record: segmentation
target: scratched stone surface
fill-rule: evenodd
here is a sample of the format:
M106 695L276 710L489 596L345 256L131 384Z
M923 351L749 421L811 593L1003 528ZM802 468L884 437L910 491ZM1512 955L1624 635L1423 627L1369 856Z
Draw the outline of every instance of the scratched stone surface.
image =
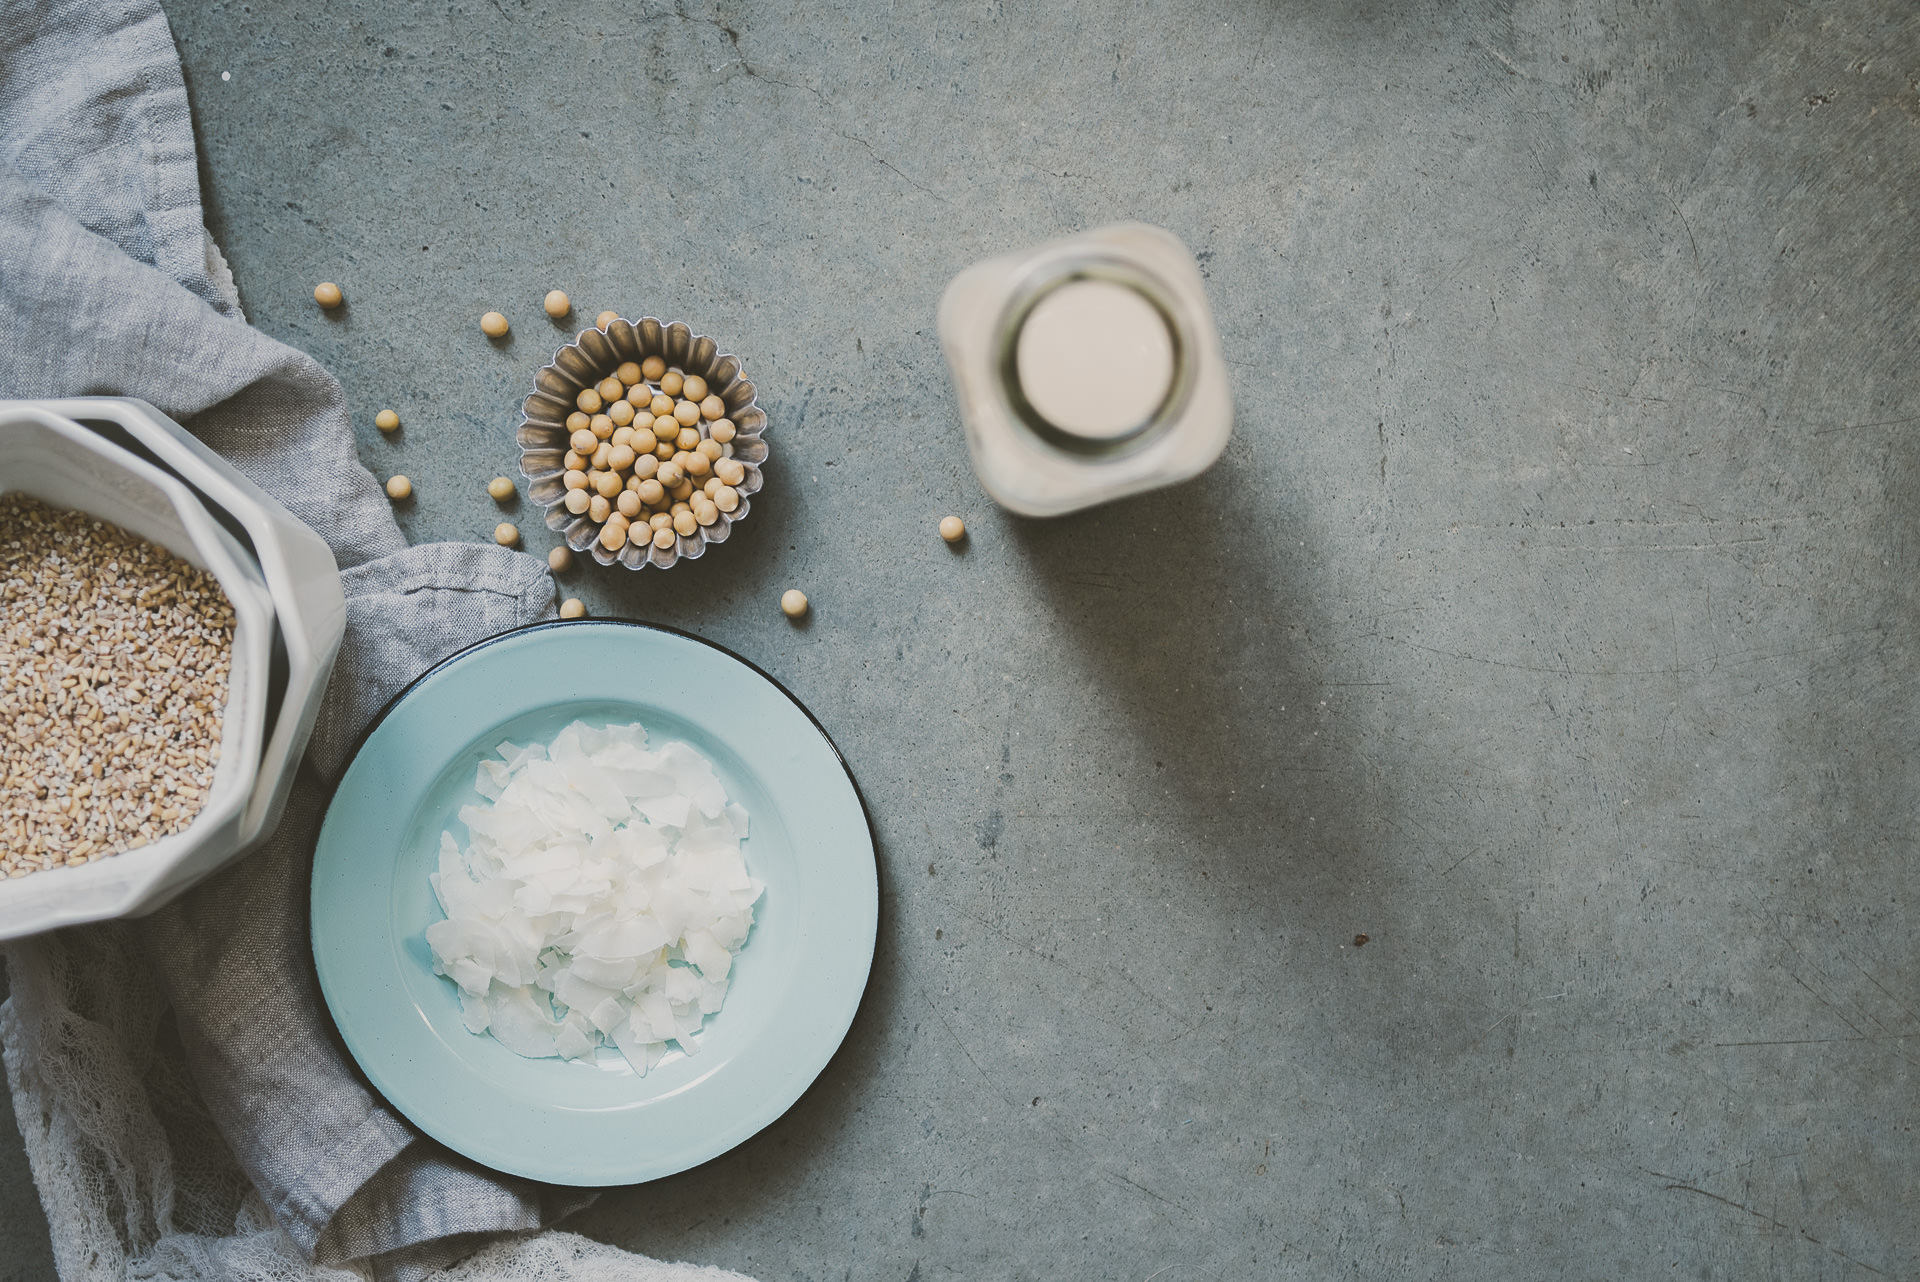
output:
M844 1050L784 1120L700 1170L603 1197L574 1227L619 1245L778 1279L1920 1278L1920 953L1915 934L1919 599L1920 13L1897 0L1642 6L1563 2L797 3L469 0L433 5L178 2L173 9L204 155L207 210L255 324L318 355L344 382L370 468L416 479L401 520L414 540L483 538L499 518L482 486L512 470L515 404L564 335L539 309L555 286L580 308L685 319L741 355L772 418L770 487L731 543L664 576L574 572L563 585L595 610L687 626L765 665L815 711L851 761L879 831L884 916L871 987ZM1199 482L1053 522L1010 519L972 480L932 322L944 283L978 258L1125 217L1173 229L1202 261L1233 376L1238 430L1225 458ZM9 1279L47 1274L16 1142L3 1160ZM787 586L806 589L816 613L796 629L774 607ZM309 300L317 280L341 282L350 306L328 319ZM951 511L973 531L956 553L933 530ZM491 307L516 325L499 347L475 329ZM390 405L407 425L389 441L371 423Z

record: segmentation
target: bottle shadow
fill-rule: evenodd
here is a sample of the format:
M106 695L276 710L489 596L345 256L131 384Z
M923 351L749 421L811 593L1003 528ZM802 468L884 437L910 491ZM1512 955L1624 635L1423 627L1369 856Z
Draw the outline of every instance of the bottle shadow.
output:
M1182 845L1132 853L1134 858L1206 858L1207 882L1227 894L1253 887L1321 897L1371 872L1379 832L1391 822L1386 800L1337 705L1337 653L1329 644L1337 625L1323 606L1329 594L1303 529L1268 497L1241 491L1220 468L1195 482L1062 518L1014 521L1011 529L1032 574L1054 602L1064 649L1059 659L1085 670L1100 700L1112 708L1151 758L1153 783L1142 805L1174 807Z

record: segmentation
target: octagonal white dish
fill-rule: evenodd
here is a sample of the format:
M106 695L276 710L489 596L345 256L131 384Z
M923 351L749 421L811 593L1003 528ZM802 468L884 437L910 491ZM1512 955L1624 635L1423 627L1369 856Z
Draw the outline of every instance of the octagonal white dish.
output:
M225 512L243 528L273 598L276 615L276 648L284 655L284 688L269 712L269 730L257 781L242 827L242 841L249 845L276 828L300 759L310 738L345 627L345 601L332 551L317 534L221 456L153 406L136 398L90 397L32 402L40 408L80 424L105 423L117 428L157 466L173 473L199 492L208 506Z
M273 601L258 565L180 480L55 413L25 402L0 403L0 492L21 492L56 507L81 511L163 547L216 578L236 613L226 703L222 715L219 763L201 811L183 832L79 867L62 867L0 881L0 940L125 915L157 905L243 850L245 817L257 778L263 744L274 619Z

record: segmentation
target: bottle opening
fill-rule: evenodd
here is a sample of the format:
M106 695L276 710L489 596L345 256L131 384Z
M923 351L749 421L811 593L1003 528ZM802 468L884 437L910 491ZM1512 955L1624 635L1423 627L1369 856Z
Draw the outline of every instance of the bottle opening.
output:
M1042 297L1028 312L1016 341L1015 366L1021 392L1035 413L1062 432L1092 442L1116 441L1145 427L1166 400L1175 373L1175 345L1161 311L1135 289L1113 281L1083 278L1065 282Z

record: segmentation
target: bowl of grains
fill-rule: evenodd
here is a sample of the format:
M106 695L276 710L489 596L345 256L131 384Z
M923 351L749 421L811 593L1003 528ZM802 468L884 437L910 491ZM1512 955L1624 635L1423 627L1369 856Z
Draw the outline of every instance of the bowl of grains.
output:
M148 910L243 849L242 820L257 777L266 721L274 605L257 563L181 481L58 415L18 403L0 410L0 939Z
M517 431L529 496L546 509L546 522L577 552L590 554L599 564L665 568L702 556L710 545L724 542L750 511L749 496L760 491L768 450L764 435L768 418L755 402L755 386L741 376L741 361L683 323L646 318L634 323L620 318L582 333L538 372Z
M210 514L236 536L259 566L275 605L265 747L242 829L242 843L249 845L278 826L299 763L317 729L320 707L345 626L345 600L332 550L315 532L213 450L152 406L132 398L90 397L30 403L90 431L186 483ZM314 745L325 754L332 739L345 732L339 727ZM0 415L16 407L0 400Z

